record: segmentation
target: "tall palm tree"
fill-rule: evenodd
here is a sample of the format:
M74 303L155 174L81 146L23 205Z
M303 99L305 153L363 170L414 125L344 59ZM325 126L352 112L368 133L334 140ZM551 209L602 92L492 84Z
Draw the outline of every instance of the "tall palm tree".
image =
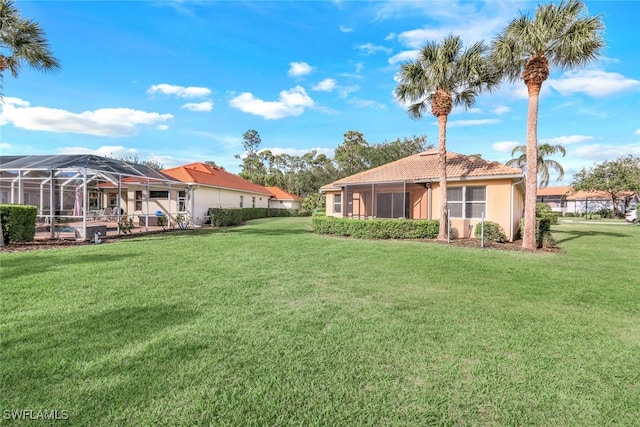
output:
M492 47L492 59L508 80L514 82L522 79L527 87L529 96L527 121L526 152L527 163L526 171L525 224L523 247L532 250L536 250L535 229L535 210L537 186L537 127L539 94L543 83L550 75L550 66L558 67L562 70L584 66L598 58L604 45L602 34L604 24L599 16L589 16L584 2L577 0L569 0L556 4L538 5L533 18L523 14L518 18L512 21L494 41Z
M0 0L0 102L3 98L2 82L4 71L8 69L14 77L18 76L23 62L27 62L32 68L42 71L53 71L60 67L58 60L52 55L43 31L38 24L31 20L22 18L11 0ZM0 246L4 245L2 226L0 222Z
M558 174L557 180L560 181L564 175L564 170L561 164L554 160L546 158L556 154L561 153L564 158L566 151L562 144L552 145L545 143L538 145L537 152L538 186L544 188L548 186L550 179L550 170L555 170ZM526 145L518 145L512 151L512 159L506 162L507 166L517 167L526 169ZM514 157L519 153L521 154L517 157Z
M418 119L430 109L432 115L438 118L439 133L438 155L439 159L440 213L439 240L446 240L448 219L447 210L446 138L446 128L448 117L454 106L463 106L468 109L474 104L477 96L484 91L492 91L498 84L500 79L488 59L488 47L481 41L464 50L460 36L449 35L440 43L433 41L428 43L420 52L416 60L402 65L398 78L399 83L395 91L395 98L402 103L409 103L407 111L411 118Z
M14 77L18 77L24 62L36 70L47 72L61 68L58 60L53 56L43 31L38 23L21 17L12 0L0 0L0 79L3 75L4 71L8 69Z

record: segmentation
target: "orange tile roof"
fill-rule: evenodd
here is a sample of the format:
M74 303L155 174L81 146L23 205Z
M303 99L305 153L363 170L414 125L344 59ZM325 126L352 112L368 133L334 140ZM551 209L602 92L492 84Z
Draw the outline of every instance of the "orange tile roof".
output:
M264 187L272 194L275 199L280 200L286 200L301 201L302 199L298 196L292 194L278 187Z
M566 200L577 200L596 199L600 199L611 200L611 196L609 193L600 191L578 191L568 195ZM629 197L635 194L632 192L618 192L618 197Z
M195 183L215 187L231 189L241 191L263 194L271 196L271 193L264 187L260 185L252 183L238 176L218 168L214 167L199 162L164 170L163 173L179 181L190 183Z
M537 188L537 196L559 196L568 195L572 190L572 186L558 186L560 187L555 187Z
M429 182L438 181L438 159L437 150L431 150L409 156L399 160L344 178L322 187L321 190L335 189L346 184L361 184L404 181L415 182ZM467 156L452 152L447 152L447 179L456 179L470 177L502 178L507 177L523 177L522 170L479 158Z

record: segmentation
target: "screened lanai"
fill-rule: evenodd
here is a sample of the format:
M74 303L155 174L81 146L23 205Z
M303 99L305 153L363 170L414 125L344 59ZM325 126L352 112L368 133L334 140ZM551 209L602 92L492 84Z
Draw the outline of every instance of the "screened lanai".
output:
M38 207L37 224L48 229L51 238L56 238L55 222L73 222L78 224L76 228L78 236L85 239L92 236L88 231L95 220L106 219L118 225L124 217L133 218L148 229L150 217L162 214L170 218L176 214L179 205L183 212L188 213L190 187L144 165L93 155L35 155L31 156L0 156L0 203L32 205Z

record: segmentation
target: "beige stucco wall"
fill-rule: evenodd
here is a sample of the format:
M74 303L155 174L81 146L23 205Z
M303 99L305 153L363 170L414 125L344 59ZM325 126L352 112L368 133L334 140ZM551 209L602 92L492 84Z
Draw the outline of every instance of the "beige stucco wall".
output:
M508 240L512 240L517 233L519 226L519 221L524 208L524 196L520 186L513 184L513 179L504 179L500 180L480 180L448 181L448 188L467 186L486 186L486 196L487 200L485 220L497 223L503 228ZM439 219L440 189L438 183L433 183L430 197L429 189L412 188L407 190L410 194L411 210L412 219ZM466 219L452 218L451 222L453 227L457 230L459 238L468 238L474 235L475 227L481 222L481 218ZM341 193L329 190L326 194L326 216L342 217L342 213L333 213L334 196ZM431 199L430 212L429 211L429 197ZM367 210L361 207L363 213Z
M519 218L523 208L519 205L514 205L513 212L511 206L513 181L509 179L501 180L479 180L449 181L446 187L451 188L467 186L486 186L486 196L487 200L485 220L497 223L503 228L508 240L513 240L512 227L515 235L518 229ZM474 236L475 228L482 220L479 218L467 219L451 218L451 225L457 230L459 238L466 238ZM432 219L440 219L439 205L440 207L440 187L437 182L433 184L432 205ZM514 188L514 202L524 201L519 189L516 185Z

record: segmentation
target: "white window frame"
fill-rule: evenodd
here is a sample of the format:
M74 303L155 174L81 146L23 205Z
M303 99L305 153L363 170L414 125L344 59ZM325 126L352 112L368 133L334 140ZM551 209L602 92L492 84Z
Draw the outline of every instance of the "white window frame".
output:
M341 213L342 211L342 194L334 194L333 207L333 213Z
M448 207L451 211L451 205L460 205L461 209L461 216L456 216L452 213L450 218L461 219L482 219L479 217L467 216L467 210L470 206L475 204L477 205L484 204L484 213L486 219L487 205L487 185L468 185L470 186L452 187L448 188L448 192L455 189L461 189L462 195L462 200L450 200L450 196L448 193ZM474 188L484 188L484 201L471 200L467 200L468 194L468 190Z
M239 207L242 208L243 208L244 202L244 197L245 196L241 195L239 197L240 201L239 199Z

